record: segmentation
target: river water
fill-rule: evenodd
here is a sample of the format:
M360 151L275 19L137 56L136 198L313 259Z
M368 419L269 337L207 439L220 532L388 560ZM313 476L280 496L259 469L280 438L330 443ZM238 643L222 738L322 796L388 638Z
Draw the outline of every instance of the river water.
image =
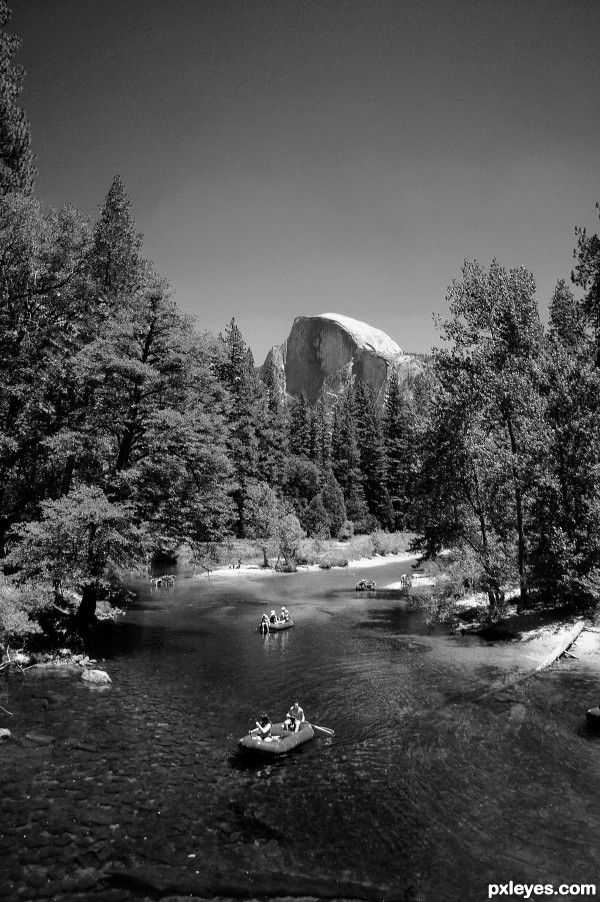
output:
M326 887L337 881L384 888L381 899L484 900L492 883L563 884L598 883L600 739L586 730L584 710L598 700L599 655L564 662L493 700L480 697L493 680L535 664L528 647L428 631L423 615L409 608L405 600L354 592L355 581L367 575L381 585L397 580L410 566L396 563L364 570L349 569L219 580L182 573L173 589L138 584L138 596L98 653L113 682L107 689L91 687L71 672L33 668L0 687L0 703L14 714L0 717L0 726L9 726L15 739L0 745L2 796L0 803L0 898L11 901L40 899L121 902L158 896L106 875L124 866L144 875L166 868L176 884L189 889L197 875L253 872L268 876L283 896L296 875L309 875ZM313 723L335 730L334 739L320 733L290 756L270 762L248 760L237 752L237 742L264 709L277 721L297 699ZM263 611L287 605L296 627L264 637L255 629Z

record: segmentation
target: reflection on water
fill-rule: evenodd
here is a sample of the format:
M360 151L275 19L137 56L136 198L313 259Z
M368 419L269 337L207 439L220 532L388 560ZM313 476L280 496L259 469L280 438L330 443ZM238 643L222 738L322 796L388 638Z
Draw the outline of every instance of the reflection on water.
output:
M497 699L480 700L481 690L515 664L514 648L428 632L422 616L398 600L353 592L359 573L345 570L234 580L181 579L174 589L144 590L102 653L114 684L102 696L70 678L59 681L66 702L39 704L44 692L56 692L57 681L32 671L11 687L9 709L18 712L11 728L18 735L44 730L54 741L0 747L5 788L2 847L11 874L25 881L32 899L81 876L86 867L99 872L107 863L162 863L193 873L199 859L226 870L234 860L241 869L318 875L413 890L424 899L486 899L488 883L518 882L549 883L596 882L595 850L600 821L594 788L600 777L600 744L586 729L583 713L596 689L596 671L582 661L564 664ZM335 730L334 740L320 734L287 757L265 762L240 756L236 743L264 709L277 721L297 698L312 722ZM290 608L295 628L262 636L256 628L263 610L283 604ZM406 566L392 565L368 571L379 585L397 580ZM23 858L23 836L29 841L26 865ZM23 869L35 865L40 882ZM93 752L75 747L89 742ZM38 861L38 850L51 849Z

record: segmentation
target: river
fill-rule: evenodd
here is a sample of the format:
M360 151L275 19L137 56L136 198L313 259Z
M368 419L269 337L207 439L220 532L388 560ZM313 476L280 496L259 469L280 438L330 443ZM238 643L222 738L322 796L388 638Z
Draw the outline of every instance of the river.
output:
M423 616L398 599L354 592L355 582L366 575L381 585L397 580L410 564L393 563L362 570L352 568L248 578L209 579L182 572L173 588L156 589L140 582L136 599L97 652L113 683L107 689L91 687L66 671L35 668L1 685L0 703L14 714L0 719L15 738L0 745L2 796L0 804L0 898L13 902L42 899L123 902L157 896L106 875L124 866L144 875L163 868L188 891L196 876L248 872L267 875L283 896L296 875L310 875L326 887L337 881L384 888L382 898L454 901L488 899L488 884L598 884L600 740L585 727L585 709L598 700L598 657L566 661L513 689L501 699L480 698L492 681L533 664L527 644L495 643L428 630ZM333 739L320 732L293 754L272 762L252 761L238 754L237 742L264 709L276 721L298 699L310 721L336 731ZM290 609L295 628L264 637L255 629L263 612L284 604Z

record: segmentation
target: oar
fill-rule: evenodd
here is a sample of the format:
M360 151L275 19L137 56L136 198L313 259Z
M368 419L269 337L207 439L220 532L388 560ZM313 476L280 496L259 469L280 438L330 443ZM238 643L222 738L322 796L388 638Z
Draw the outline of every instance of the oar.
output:
M310 726L314 729L319 730L327 734L327 735L334 736L335 732L331 729L316 725L316 724L311 723Z

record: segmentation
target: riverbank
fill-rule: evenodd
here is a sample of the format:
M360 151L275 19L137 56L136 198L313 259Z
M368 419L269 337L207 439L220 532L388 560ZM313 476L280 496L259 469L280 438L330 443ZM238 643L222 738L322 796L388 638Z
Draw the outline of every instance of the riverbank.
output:
M352 570L405 562L418 559L415 554L408 552L353 559L344 559L343 562L334 563L326 562L297 565L296 570L290 572L306 572L339 568L345 568ZM210 569L203 569L202 573L195 574L196 579L219 579L228 580L243 577L260 577L279 576L286 572L272 567L265 567L257 563L253 563ZM340 544L340 551L348 547Z

